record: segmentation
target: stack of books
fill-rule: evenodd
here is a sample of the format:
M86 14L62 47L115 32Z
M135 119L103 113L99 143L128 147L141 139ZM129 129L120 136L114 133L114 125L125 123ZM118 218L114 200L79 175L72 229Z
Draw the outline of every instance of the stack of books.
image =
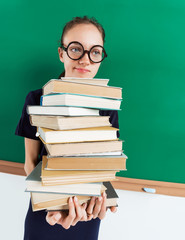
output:
M43 157L42 162L39 163L33 171L27 178L27 189L31 194L33 211L44 210L68 209L68 197L76 195L81 203L89 201L92 196L100 196L104 190L107 194L107 206L116 206L118 197L110 182L115 179L116 172L122 170L126 170L126 161L127 157L122 150L122 141L117 138L117 128L112 127L109 121L109 116L99 116L99 109L114 110L119 110L122 98L122 89L114 87L107 86L108 79L92 79L64 78L60 80L53 79L44 85L40 102L40 106L28 106L27 111L30 116L30 123L37 128L37 135L45 145L48 155Z

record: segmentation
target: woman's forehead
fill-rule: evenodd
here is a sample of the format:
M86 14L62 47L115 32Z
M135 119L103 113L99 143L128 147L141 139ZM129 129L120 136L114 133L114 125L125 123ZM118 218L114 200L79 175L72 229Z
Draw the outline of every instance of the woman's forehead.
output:
M98 29L97 27L92 24L79 24L67 31L67 32L64 36L64 41L63 39L64 44L68 45L69 43L73 41L77 41L79 42L86 48L92 47L94 45L102 45L103 47L103 42L102 35Z

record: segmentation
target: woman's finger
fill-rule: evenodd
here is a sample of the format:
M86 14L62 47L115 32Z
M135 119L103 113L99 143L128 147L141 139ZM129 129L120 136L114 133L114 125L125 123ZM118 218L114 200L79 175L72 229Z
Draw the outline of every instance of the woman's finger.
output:
M69 229L72 223L76 216L74 203L73 202L72 197L70 197L68 202L69 208L69 212L67 216L59 221L58 224L62 225L65 229Z
M93 196L90 201L86 210L87 214L87 218L88 217L92 215L96 200L95 196L94 198Z
M117 213L117 207L113 206L110 208L111 212L115 213L116 211Z
M87 221L87 212L86 214L87 203L83 203L85 204L81 205L82 213L82 217L80 221Z
M61 213L58 211L54 211L56 212L48 212L46 216L46 220L49 224L53 226L54 225L59 221L61 217Z
M106 203L107 199L105 191L102 196L102 200L103 198L102 202L101 209L98 216L101 221L105 216L106 214Z
M102 203L102 196L101 196L96 199L96 203L93 210L93 219L97 218L100 212Z
M76 214L76 216L71 225L74 226L76 225L78 221L80 221L83 215L82 211L82 207L80 205L78 201L78 199L75 195L74 199L74 203Z

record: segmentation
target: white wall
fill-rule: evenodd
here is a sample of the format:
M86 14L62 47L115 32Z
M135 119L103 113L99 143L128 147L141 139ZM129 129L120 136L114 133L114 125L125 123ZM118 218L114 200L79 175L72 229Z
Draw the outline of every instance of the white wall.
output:
M115 239L136 240L185 240L185 198L165 196L162 195L142 193L122 190L117 190L119 197L119 205L117 213L113 214L108 211L106 217L102 222L100 230L99 240L111 240ZM24 220L28 205L29 199L29 194L24 192L25 188L24 177L1 173L0 174L0 230L0 239L7 240L19 240L23 239L23 230Z

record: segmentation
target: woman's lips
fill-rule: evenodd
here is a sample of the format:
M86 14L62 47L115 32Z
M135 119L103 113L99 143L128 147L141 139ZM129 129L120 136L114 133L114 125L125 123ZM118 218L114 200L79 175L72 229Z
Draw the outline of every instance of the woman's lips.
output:
M91 72L89 70L81 68L75 68L77 71L82 73Z

